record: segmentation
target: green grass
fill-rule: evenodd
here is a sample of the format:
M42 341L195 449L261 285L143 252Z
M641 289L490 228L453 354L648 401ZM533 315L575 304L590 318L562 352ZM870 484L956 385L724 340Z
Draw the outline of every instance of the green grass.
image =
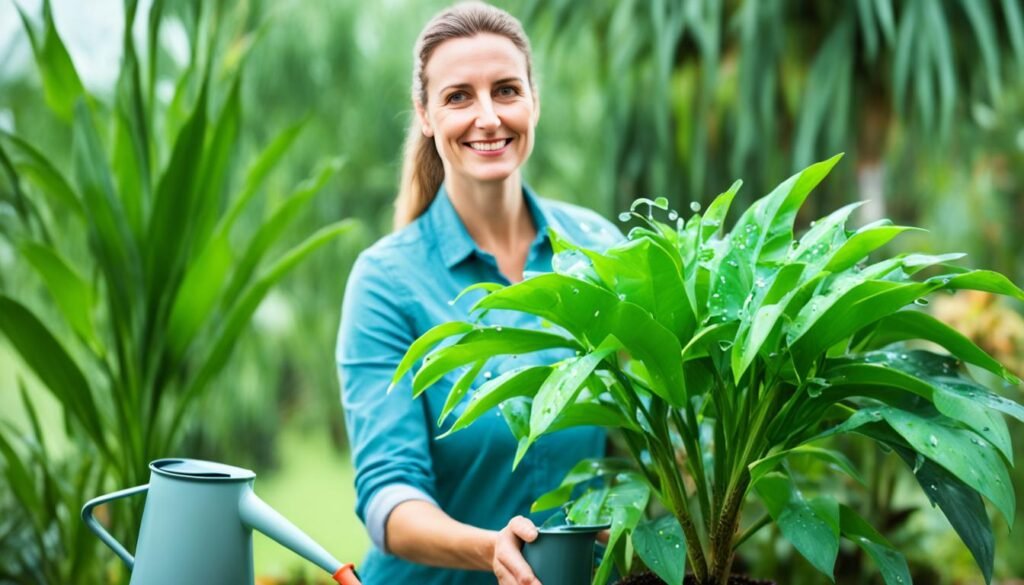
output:
M340 451L331 444L326 429L309 430L285 427L278 438L282 467L273 474L258 475L255 485L256 493L264 500L320 544L341 562L360 563L369 546L369 539L362 524L354 513L355 496L353 482L354 473L348 453ZM254 551L257 576L281 578L293 576L299 571L311 576L320 574L315 566L257 532L254 536Z

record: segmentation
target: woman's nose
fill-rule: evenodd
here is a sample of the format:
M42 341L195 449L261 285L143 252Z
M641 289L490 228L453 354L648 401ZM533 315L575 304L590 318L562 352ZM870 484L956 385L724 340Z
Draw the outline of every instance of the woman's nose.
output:
M477 128L485 130L494 129L501 125L501 121L496 112L492 101L488 99L484 99L479 102L479 108L476 119L475 124Z

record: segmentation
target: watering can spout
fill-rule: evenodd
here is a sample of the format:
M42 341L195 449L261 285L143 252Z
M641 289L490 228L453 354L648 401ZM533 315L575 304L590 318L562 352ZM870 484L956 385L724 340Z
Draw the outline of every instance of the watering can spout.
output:
M239 502L239 511L242 522L249 528L260 532L330 573L335 581L342 585L360 585L352 564L342 564L319 545L256 495L253 491L247 490Z

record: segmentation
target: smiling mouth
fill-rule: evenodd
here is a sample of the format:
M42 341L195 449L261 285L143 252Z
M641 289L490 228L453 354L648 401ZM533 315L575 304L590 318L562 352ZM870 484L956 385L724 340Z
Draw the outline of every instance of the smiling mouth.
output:
M499 151L512 142L513 138L506 138L492 141L476 141L463 143L468 147L476 151L483 152Z

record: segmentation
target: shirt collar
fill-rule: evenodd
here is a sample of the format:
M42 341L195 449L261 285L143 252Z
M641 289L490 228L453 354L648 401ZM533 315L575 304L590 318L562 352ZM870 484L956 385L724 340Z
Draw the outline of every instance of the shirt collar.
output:
M444 183L442 184L430 206L425 213L425 218L429 224L446 267L450 269L465 259L475 251L479 253L484 253L472 238L451 202ZM553 225L552 219L530 187L523 185L523 195L538 233L530 248L535 248L548 240L548 227Z

